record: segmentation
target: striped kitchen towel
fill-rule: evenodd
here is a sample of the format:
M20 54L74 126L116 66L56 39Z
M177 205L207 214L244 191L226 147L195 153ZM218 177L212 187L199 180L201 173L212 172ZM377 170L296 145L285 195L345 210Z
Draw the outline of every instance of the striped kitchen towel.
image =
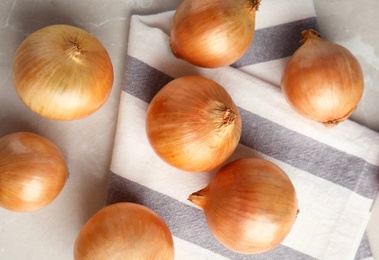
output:
M373 202L377 195L379 183L379 134L349 120L333 128L326 128L321 124L305 119L292 110L285 100L280 89L280 78L288 58L299 46L301 29L318 28L312 1L298 0L288 1L273 0L263 1L257 14L256 33L251 47L241 59L231 66L217 69L203 69L173 57L169 45L169 34L174 11L150 15L133 15L131 19L125 76L120 98L119 114L112 158L106 204L127 201L143 204L158 213L167 223L174 237L176 259L184 260L223 259L369 259L371 254L365 232ZM275 249L259 255L243 255L230 251L217 242L208 229L203 212L187 200L189 195L207 185L214 171L205 173L188 173L175 169L159 159L148 143L145 131L145 116L148 104L160 88L173 79L186 75L200 75L212 79L225 87L239 108L243 123L242 136L236 151L229 160L246 157L260 157L274 162L289 175L297 191L300 212L293 228L285 240Z

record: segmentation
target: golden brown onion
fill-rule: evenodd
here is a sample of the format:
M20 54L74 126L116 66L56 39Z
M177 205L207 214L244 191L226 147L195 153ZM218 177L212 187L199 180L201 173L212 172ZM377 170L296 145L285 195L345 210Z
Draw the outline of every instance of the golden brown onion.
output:
M39 135L26 132L18 132L4 136L0 138L0 206L9 210L22 212L33 211L40 209L48 205L56 198L63 188L68 176L68 170L63 156L57 146L49 140Z
M363 73L358 61L349 50L335 43L333 43L321 38L319 33L314 30L306 30L302 32L304 38L302 46L291 56L285 69L281 80L282 90L288 103L299 113L305 117L322 123L328 126L333 126L343 121L350 116L357 106L362 96L364 88L364 82Z
M148 139L152 147L159 157L169 164L183 170L193 172L201 172L210 170L215 168L222 164L233 152L237 146L241 135L241 119L238 109L225 89L217 83L201 76L185 76L171 81L158 92L151 102L148 108L146 118L146 130Z
M289 233L295 221L298 210L296 193L290 178L278 166L266 160L254 158L236 160L222 167L213 178L207 187L190 195L189 200L204 210L205 216L211 232L220 243L232 250L244 254L255 254L268 251L279 245Z
M79 28L68 25L51 25L36 31L28 36L17 49L13 64L13 81L18 95L25 105L38 114L47 118L59 120L71 120L83 118L93 113L103 105L109 96L113 82L113 67L109 56L105 48L94 36Z
M173 53L177 57L198 66L212 68L227 66L238 60L248 49L253 39L255 30L255 15L261 0L184 0L177 9L174 15L170 38L170 45Z
M74 249L74 260L98 260L121 259L141 259L170 260L174 260L174 248L173 239L170 231L166 224L155 212L144 206L132 203L124 202L120 202L105 207L92 216L82 228L79 233L76 239Z

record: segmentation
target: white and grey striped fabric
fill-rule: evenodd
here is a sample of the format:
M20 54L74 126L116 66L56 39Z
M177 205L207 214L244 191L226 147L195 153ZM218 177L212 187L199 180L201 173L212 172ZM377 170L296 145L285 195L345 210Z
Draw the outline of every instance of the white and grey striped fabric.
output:
M118 125L115 139L106 204L129 201L142 204L157 212L167 223L174 237L176 259L334 259L370 259L371 254L365 232L372 204L377 195L379 183L379 134L349 120L333 128L326 128L321 124L305 119L292 110L284 99L279 86L281 74L288 58L299 46L300 30L312 28L318 29L312 1L299 0L285 1L263 1L257 14L256 34L252 46L243 58L231 66L218 69L203 69L173 57L169 45L169 33L174 11L147 16L133 15L131 21L124 85L121 92ZM241 255L227 249L218 243L209 231L203 212L186 200L189 194L206 186L215 171L195 174L180 171L166 164L154 153L147 140L145 130L145 114L149 103L160 88L173 79L185 75L201 75L214 80L225 87L239 108L243 122L242 137L239 145L229 161L244 157L258 157L265 158L277 164L289 175L297 191L300 212L291 232L281 245L269 252L257 255Z

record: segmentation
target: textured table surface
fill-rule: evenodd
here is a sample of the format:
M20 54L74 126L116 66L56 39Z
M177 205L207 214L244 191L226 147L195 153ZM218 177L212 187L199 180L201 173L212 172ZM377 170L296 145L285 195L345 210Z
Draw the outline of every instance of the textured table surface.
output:
M25 0L6 0L0 2L0 136L17 131L32 131L51 139L59 146L66 157L70 172L70 177L61 194L52 204L41 210L30 213L15 213L0 208L0 259L8 260L29 259L72 259L73 244L80 228L92 215L104 205L105 194L116 126L121 83L123 76L128 37L130 15L134 13L147 14L176 9L181 0L91 0L80 1L68 0L64 1L50 0L31 1ZM11 67L14 54L21 41L32 32L44 26L57 23L65 23L78 26L94 34L108 50L114 66L115 80L111 95L105 105L93 115L81 120L67 122L51 121L38 116L26 108L18 98L12 84ZM365 76L365 92L358 108L350 118L374 130L379 132L379 106L376 102L379 98L379 28L376 17L379 6L379 2L375 0L356 1L348 0L315 0L315 9L323 36L348 48L356 55L362 66ZM373 215L368 227L368 233L375 259L379 259L379 205L378 200L373 209Z

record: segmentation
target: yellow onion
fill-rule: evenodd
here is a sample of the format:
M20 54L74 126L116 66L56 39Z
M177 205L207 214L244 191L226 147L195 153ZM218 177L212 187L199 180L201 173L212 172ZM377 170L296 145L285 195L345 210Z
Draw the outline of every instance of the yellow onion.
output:
M74 247L74 260L98 260L121 259L140 259L169 260L174 259L174 248L173 239L170 231L163 219L153 211L146 207L141 205L127 202L120 202L105 207L92 216L82 228L77 236Z
M173 53L177 57L198 66L212 68L227 66L238 60L248 49L253 39L255 30L255 15L261 0L184 0L175 12L171 29L170 40L170 45Z
M296 193L293 185L286 173L273 163L262 159L254 158L247 158L233 161L221 168L211 180L207 187L190 195L189 200L204 210L206 220L211 231L217 240L227 248L242 254L256 254L268 251L279 245L290 232L297 216L298 209Z
M302 45L290 58L282 76L281 84L284 95L289 104L299 113L303 116L322 123L327 126L333 126L347 119L356 108L362 96L364 88L364 80L362 70L358 61L350 51L342 46L321 38L319 32L312 30L306 30L302 32L303 38Z
M49 140L37 134L26 132L18 132L6 135L0 138L0 206L11 211L25 212L38 210L50 204L59 194L63 188L68 176L68 170L63 156L57 146Z
M18 95L25 105L37 114L50 119L61 120L71 120L83 118L95 112L105 103L110 93L113 82L113 68L109 55L101 43L92 35L82 29L68 25L51 25L38 30L28 36L17 49L13 64L13 81Z
M222 164L234 151L240 139L242 123L238 109L225 89L220 85L212 80L199 76L186 76L172 80L166 85L155 95L148 108L146 118L146 130L148 139L152 147L159 157L169 164L180 169L191 172L201 172L210 170L215 168Z

